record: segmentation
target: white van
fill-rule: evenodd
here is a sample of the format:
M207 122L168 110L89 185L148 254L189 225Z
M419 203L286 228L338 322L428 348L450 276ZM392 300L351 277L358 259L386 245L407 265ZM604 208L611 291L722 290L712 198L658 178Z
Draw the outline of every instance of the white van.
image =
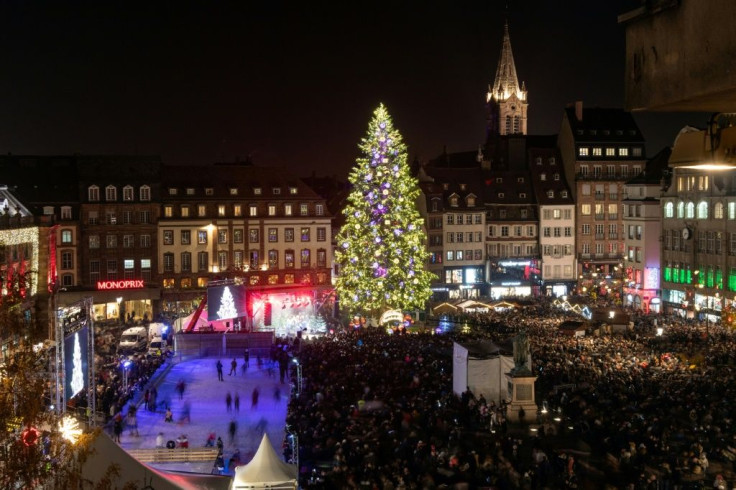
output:
M149 323L148 328L148 333L149 339L157 338L166 338L169 328L166 324L158 322L152 322L154 323Z
M148 333L146 327L133 327L125 330L122 334L118 347L118 351L122 353L127 352L144 350L148 344Z
M164 353L166 348L166 344L161 337L153 337L148 345L148 355L155 356L160 356Z

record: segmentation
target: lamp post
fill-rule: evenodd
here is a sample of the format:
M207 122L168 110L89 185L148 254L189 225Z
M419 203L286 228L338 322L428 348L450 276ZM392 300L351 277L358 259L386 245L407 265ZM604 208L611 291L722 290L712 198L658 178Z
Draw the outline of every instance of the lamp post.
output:
M131 364L131 360L127 360L122 363L123 373L123 388L127 393L128 387L128 370Z
M302 374L301 365L298 359L293 357L293 361L296 367L297 380L296 391L296 396L298 399L300 395L302 390Z

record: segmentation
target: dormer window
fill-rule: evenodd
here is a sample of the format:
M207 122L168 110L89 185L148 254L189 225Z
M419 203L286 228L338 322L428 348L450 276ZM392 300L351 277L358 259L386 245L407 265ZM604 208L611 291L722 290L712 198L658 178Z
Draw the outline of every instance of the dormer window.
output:
M465 191L466 189L466 184L462 183L458 185L460 186L459 187L461 191Z
M560 175L559 173L555 173L554 175L554 179L555 181L559 181L560 179Z
M524 183L524 178L522 177L518 177L517 180L518 183Z
M466 205L469 207L473 207L475 206L475 202L476 200L474 196L467 196L466 201Z
M526 193L522 193L524 192L520 193L519 194L519 198L524 199L527 197Z
M549 160L549 165L554 166L556 165L556 161L555 157L550 157Z
M275 195L280 195L281 193L281 188L277 187L275 187L272 189L272 193Z
M542 181L546 181L546 175L545 173L541 173L540 176L540 180Z
M239 195L238 194L238 189L236 188L229 188L229 194L233 196Z
M144 185L139 188L139 197L140 201L150 201L151 199L151 190L150 186L146 185Z
M210 196L214 195L214 189L210 187L206 188L205 189L205 195Z
M444 183L442 184L443 190L447 191L449 189L449 185L448 183Z
M561 190L561 194L560 194L562 198L567 198L568 196L568 192L563 190L562 192Z
M117 199L117 190L115 186L110 185L105 188L106 200L107 201L116 201Z
M195 189L193 188L186 188L186 195L190 196L195 195Z
M503 183L503 179L501 177L497 177L495 180L496 183Z
M450 206L455 207L459 206L458 205L458 196L454 195L449 198Z
M92 202L97 201L99 201L100 197L99 191L99 187L95 185L88 187L88 200Z
M542 165L542 157L536 157L536 165Z
M174 196L178 194L178 192L177 188L170 188L168 189L169 195Z
M289 187L289 193L290 195L294 195L298 194L298 189L299 188L291 186L293 187Z
M432 199L431 202L431 211L433 212L437 212L439 211L439 207L440 201L439 199Z
M54 207L52 206L44 206L43 209L43 214L46 215L53 215L54 213Z
M504 193L498 193L498 198L502 199L506 196L505 195Z
M123 200L126 201L133 201L134 199L134 190L132 186L125 186L123 189Z
M256 195L262 195L262 188L258 187L254 187L256 188L253 188L253 194Z
M554 190L548 190L547 193L547 197L550 198L554 198Z

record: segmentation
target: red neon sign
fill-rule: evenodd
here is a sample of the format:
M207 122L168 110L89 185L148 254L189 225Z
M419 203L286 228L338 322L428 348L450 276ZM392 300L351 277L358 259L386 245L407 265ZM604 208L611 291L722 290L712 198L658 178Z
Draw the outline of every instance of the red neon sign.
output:
M97 281L96 286L98 290L108 290L129 289L144 288L144 280L109 280L107 281Z

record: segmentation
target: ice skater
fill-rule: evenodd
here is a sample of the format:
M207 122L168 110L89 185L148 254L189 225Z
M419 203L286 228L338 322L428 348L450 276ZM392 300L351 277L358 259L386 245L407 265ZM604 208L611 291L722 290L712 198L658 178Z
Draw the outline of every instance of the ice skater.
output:
M225 400L226 404L226 408L227 412L231 412L232 398L230 392L227 392Z
M228 428L228 432L230 437L230 446L234 445L235 439L237 434L238 426L238 425L235 419L232 419L230 423Z
M229 373L229 375L233 375L233 372L236 376L237 374L237 362L235 358L233 358L231 362L231 369Z
M223 365L220 359L219 359L216 365L217 369L218 379L220 381L224 381L223 376Z
M253 388L252 397L252 402L251 409L256 409L258 404L259 395L259 391L258 387Z
M238 393L236 391L234 398L234 410L236 414L239 413L240 402L240 398Z

